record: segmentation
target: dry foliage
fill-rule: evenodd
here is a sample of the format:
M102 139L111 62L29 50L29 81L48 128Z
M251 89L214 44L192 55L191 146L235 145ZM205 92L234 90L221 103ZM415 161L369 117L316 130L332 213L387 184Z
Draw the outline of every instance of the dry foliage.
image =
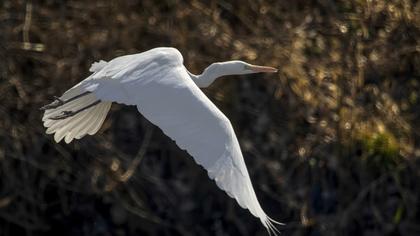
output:
M39 108L88 75L88 68L93 61L139 52L158 46L174 46L183 53L187 68L197 73L214 61L241 59L252 63L276 66L281 70L277 75L259 75L220 79L205 92L230 118L237 132L257 195L269 215L288 224L281 229L285 235L420 235L420 113L419 2L414 0L292 1L197 1L168 0L164 1L41 1L3 0L0 4L0 168L0 235L266 235L260 223L215 186L185 152L179 150L173 142L138 114L134 108L115 105L99 133L68 144L54 143L52 137L44 134Z

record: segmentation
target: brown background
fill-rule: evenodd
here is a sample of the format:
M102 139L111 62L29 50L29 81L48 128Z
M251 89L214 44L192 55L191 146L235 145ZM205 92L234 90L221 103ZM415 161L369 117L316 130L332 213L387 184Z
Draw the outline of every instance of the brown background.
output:
M38 1L2 0L0 7L0 235L267 235L259 220L242 209L209 179L204 171L159 130L138 114L134 107L114 105L105 123L97 135L83 138L68 145L54 142L51 136L44 133L39 108L87 76L90 63L101 59L108 60L121 55L140 52L159 46L174 46L182 52L186 66L192 73L199 73L211 62L238 59L252 63L279 67L279 74L235 76L220 79L204 92L231 120L238 136L255 189L262 206L272 218L288 224L280 230L286 235L420 235L420 143L419 2L406 0L371 1L302 1L271 1L267 0L231 1L183 1L177 0L155 1Z

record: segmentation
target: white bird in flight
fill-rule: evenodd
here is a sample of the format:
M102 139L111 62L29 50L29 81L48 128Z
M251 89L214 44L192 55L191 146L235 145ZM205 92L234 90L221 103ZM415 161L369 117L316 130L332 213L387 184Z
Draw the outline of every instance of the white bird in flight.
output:
M250 179L235 133L229 120L207 97L200 89L209 86L216 78L227 75L237 75L264 72L277 72L276 68L252 65L242 61L231 61L214 63L207 67L201 75L195 75L189 72L183 64L183 57L176 48L162 47L152 49L142 53L118 57L108 62L102 60L92 64L90 69L91 75L67 91L53 102L40 109L45 110L42 120L48 134L54 134L54 140L59 143L63 138L67 144L74 139L80 139L87 134L92 135L98 131L104 121L113 101L114 102L129 105L135 105L140 113L152 123L157 126L181 148L185 150L193 157L195 161L206 169L210 178L215 180L218 187L225 191L228 195L236 200L241 207L249 210L254 216L259 218L270 234L278 232L274 224L282 224L268 217L259 204Z

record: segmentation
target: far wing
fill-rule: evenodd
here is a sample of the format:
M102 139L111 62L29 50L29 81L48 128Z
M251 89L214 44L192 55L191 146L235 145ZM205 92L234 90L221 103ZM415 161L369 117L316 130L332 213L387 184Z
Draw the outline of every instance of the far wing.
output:
M217 108L193 82L188 75L186 70L182 64L176 65L159 65L151 63L142 65L142 69L126 68L114 75L107 77L86 80L81 83L82 89L93 92L98 99L132 105L136 105L140 113L155 125L162 129L164 133L175 141L179 147L185 150L193 157L195 161L206 169L210 178L215 180L217 185L231 197L235 198L241 207L248 209L254 216L258 217L267 229L273 230L272 220L264 213L256 197L240 148L239 144L231 124L224 114Z

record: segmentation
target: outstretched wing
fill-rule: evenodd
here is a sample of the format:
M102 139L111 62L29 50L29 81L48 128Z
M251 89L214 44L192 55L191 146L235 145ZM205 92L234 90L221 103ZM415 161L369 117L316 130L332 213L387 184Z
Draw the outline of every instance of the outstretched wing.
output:
M249 210L254 216L258 217L267 229L274 232L273 222L263 211L256 197L240 148L239 144L231 124L224 114L218 109L192 81L183 65L182 56L176 49L166 48L162 48L153 50L121 59L119 62L111 61L89 79L81 82L81 88L94 93L97 98L103 101L115 102L130 105L136 105L140 113L176 142L179 147L185 150L193 157L195 161L206 169L210 178L215 180L218 187L226 191L229 196L236 199L240 206Z

